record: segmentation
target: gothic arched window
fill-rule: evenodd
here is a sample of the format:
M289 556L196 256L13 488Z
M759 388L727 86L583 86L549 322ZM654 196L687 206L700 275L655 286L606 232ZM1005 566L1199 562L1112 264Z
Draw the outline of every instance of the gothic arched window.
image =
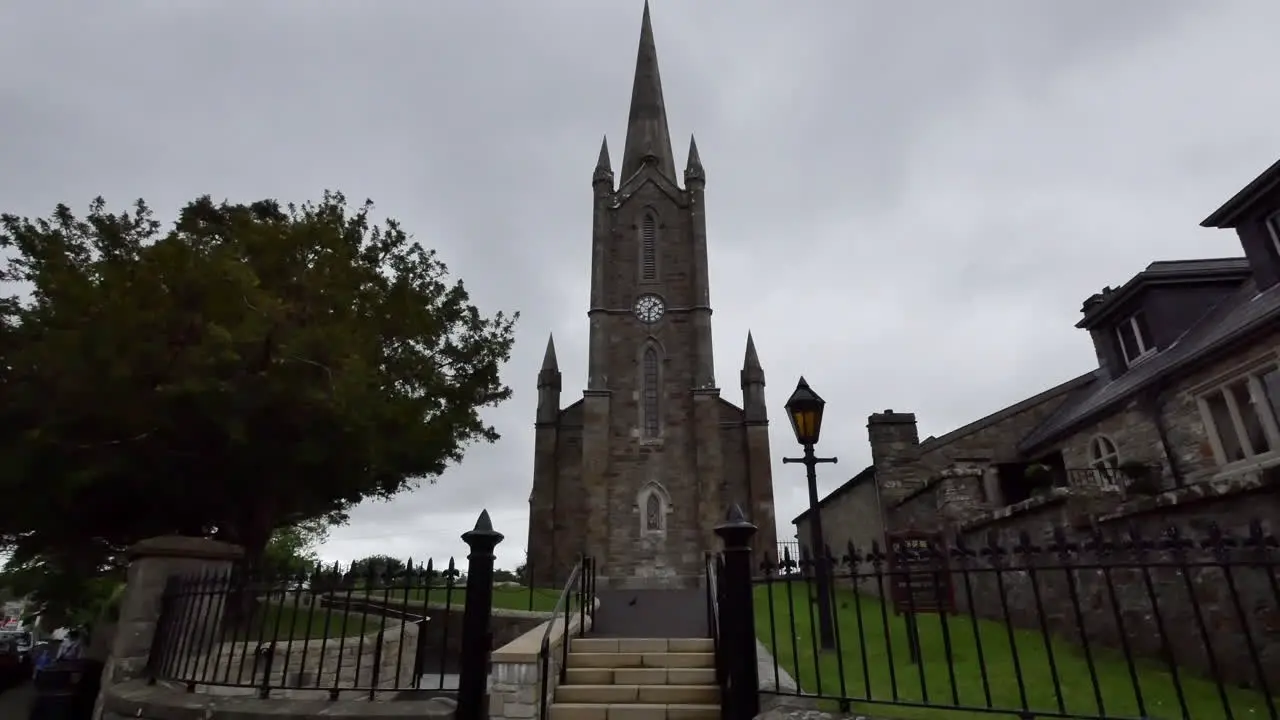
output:
M646 511L645 526L647 531L660 531L662 528L661 522L662 518L662 501L656 493L649 493L646 503Z
M643 217L641 225L641 279L645 281L656 281L656 258L657 222L656 218L652 213L646 212Z
M653 347L649 347L644 350L642 365L643 377L643 418L644 434L648 437L657 437L659 433L659 372L657 351Z

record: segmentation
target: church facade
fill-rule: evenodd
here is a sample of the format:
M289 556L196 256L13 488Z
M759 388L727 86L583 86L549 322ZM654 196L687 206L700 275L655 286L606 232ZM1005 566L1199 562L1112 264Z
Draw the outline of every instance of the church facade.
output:
M539 374L533 489L530 497L529 568L533 581L544 588L562 585L581 553L596 557L599 587L634 588L689 587L701 581L705 554L720 547L712 529L735 502L758 527L756 553L774 555L776 537L764 376L752 338L748 335L740 380L744 405L740 408L722 398L714 373L703 166L692 138L683 174L677 175L665 108L650 17L645 5L626 138L616 176L605 140L592 176L594 204L588 317L590 331L587 386L581 399L561 408L562 379L551 339Z

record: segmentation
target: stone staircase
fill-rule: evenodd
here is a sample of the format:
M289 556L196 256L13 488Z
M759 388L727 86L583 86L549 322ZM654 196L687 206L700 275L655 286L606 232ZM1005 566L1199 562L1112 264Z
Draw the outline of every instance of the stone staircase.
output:
M711 638L589 638L572 638L568 656L565 682L557 687L549 710L550 720L718 720L720 715L720 691L716 682L713 647Z

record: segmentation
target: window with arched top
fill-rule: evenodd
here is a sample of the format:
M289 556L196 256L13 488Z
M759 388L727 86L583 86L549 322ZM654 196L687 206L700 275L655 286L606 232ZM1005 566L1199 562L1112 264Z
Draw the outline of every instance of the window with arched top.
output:
M658 354L655 348L647 347L643 353L642 368L643 391L642 395L643 405L643 424L645 437L658 437L660 428L659 417L659 365Z
M1089 442L1089 466L1098 473L1100 480L1110 485L1116 482L1116 474L1120 464L1120 459L1117 447L1111 439L1103 435L1097 435Z
M638 530L641 537L659 535L665 535L667 528L667 516L671 509L671 498L665 489L657 481L649 481L637 492L635 511L638 516Z
M646 212L642 219L640 236L641 244L641 280L646 281L656 281L656 263L657 219L652 213Z
M660 531L662 528L662 501L656 493L650 493L646 502L645 527L647 531Z

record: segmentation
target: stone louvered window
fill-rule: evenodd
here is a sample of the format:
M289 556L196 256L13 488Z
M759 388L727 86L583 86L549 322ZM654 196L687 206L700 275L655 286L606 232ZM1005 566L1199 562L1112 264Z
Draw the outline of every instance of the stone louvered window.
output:
M1280 458L1280 364L1273 362L1248 371L1197 397L1199 409L1217 461L1220 465Z
M649 346L644 350L642 365L643 387L642 397L643 403L643 424L645 437L658 437L660 432L659 413L659 365L658 354L655 348Z
M646 281L655 281L657 277L657 254L656 250L657 238L657 219L652 213L646 212L643 217L641 225L641 280Z

